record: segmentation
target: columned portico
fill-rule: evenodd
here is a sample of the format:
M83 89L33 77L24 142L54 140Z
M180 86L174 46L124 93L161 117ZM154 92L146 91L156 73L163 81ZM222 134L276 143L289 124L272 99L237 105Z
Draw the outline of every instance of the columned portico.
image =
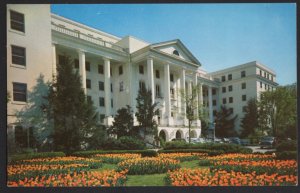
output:
M154 105L155 100L154 85L154 81L153 66L153 58L149 57L147 59L147 66L148 82L148 89L151 90L152 94L152 102Z
M199 114L198 103L198 91L197 93L198 89L197 74L198 73L194 73L193 76L193 84L196 89L197 87L196 92L195 101L196 105L195 107L194 114L195 114L197 118L196 121L196 125L199 126L200 126Z
M112 116L111 115L111 103L110 105L111 99L111 95L110 86L111 82L110 65L110 60L108 58L104 58L104 75L105 79L104 83L105 95L105 113L106 117Z
M213 123L213 115L212 100L212 87L210 86L208 86L208 95L209 109L209 117L210 123Z
M56 54L56 46L53 42L52 44L52 77L55 78L57 74L57 69Z
M171 112L170 97L170 74L169 63L165 63L167 64L164 64L164 79L165 87L164 85L165 89L165 106L167 122L167 125L170 125Z
M77 50L79 58L79 69L82 80L82 85L85 95L86 93L86 74L85 59L85 54L83 50Z
M181 98L180 108L183 119L183 122L185 125L186 121L186 107L185 102L183 96L180 96ZM186 91L185 84L185 69L183 69L181 70L180 85L181 83L180 88L181 88L183 93L187 92Z

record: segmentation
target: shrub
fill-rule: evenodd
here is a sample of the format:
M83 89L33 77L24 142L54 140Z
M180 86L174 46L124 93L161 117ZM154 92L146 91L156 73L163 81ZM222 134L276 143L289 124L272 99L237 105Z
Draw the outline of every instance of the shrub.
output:
M66 156L65 153L61 152L43 152L39 153L35 153L23 154L19 154L10 156L9 162L15 162L15 161L31 159L38 158L43 158L58 157L62 157Z
M164 148L165 150L178 149L189 149L189 148L191 144L185 143L187 142L179 141L170 141L172 142L167 142L164 144Z
M156 173L164 173L170 170L171 171L175 170L180 168L179 161L171 159L164 159L156 158L150 157L152 158L141 158L126 160L119 163L118 166L117 171L124 171L128 170L128 174L135 175L153 174Z
M143 150L145 151L141 151L141 156L144 157L157 157L158 155L158 153L156 151L152 150Z
M283 160L293 159L297 160L297 151L287 151L283 152L277 152L276 155L276 159Z
M101 160L105 163L114 164L116 164L120 162L128 159L139 158L142 156L139 154L129 154L123 153L121 154L98 154L94 156L95 159L99 159Z
M280 143L276 146L276 150L279 152L288 151L297 151L297 142L295 140L292 140L288 141L284 141Z
M177 160L181 162L186 161L199 160L200 157L206 157L207 155L207 153L160 153L159 156L161 159L170 158L168 159L173 159Z
M133 137L127 136L122 136L124 137L120 137L119 140L121 144L122 149L131 150L141 150L146 148L146 146L144 142L139 139Z
M75 152L72 154L73 156L82 157L92 157L97 154L120 154L124 153L131 154L139 154L143 155L148 154L155 154L153 153L149 153L153 151L154 150L92 150L90 151L81 151Z

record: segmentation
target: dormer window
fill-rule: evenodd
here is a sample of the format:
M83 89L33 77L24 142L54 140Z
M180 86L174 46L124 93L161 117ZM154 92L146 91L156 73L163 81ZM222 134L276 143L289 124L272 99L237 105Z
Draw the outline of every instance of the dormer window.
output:
M176 49L175 51L174 49L173 54L179 56L179 53Z

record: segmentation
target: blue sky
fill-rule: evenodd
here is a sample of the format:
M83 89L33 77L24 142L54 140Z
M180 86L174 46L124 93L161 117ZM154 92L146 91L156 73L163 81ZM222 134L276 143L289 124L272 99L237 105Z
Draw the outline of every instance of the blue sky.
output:
M175 39L180 39L202 64L203 69L210 72L256 60L269 67L277 73L277 82L281 85L296 83L296 4L289 3L279 3L277 4L117 4L113 5L107 4L71 5L51 5L51 12L112 34L121 37L131 35L150 43L155 43Z

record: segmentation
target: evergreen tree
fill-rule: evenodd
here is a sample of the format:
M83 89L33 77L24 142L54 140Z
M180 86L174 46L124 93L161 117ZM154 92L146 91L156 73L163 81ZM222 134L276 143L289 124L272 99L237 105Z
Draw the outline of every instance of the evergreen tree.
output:
M123 136L132 136L137 135L136 131L134 128L134 122L133 113L131 108L128 104L127 106L118 110L116 115L115 115L112 127L110 129L110 133L115 134L116 134L118 138L122 137Z
M224 106L221 106L221 110L218 112L217 113L215 121L216 125L215 126L215 135L218 137L233 137L237 135L237 133L234 129L235 123L234 123L238 115L232 116L232 111L231 111Z
M143 133L143 137L145 141L146 134L147 135L155 135L155 138L157 138L157 124L155 120L153 119L156 113L157 113L157 109L156 108L158 103L153 103L152 105L152 94L151 90L141 89L140 89L138 93L138 95L136 99L137 101L137 107L136 105L137 110L136 114L135 114L139 123L139 128Z
M54 146L56 151L63 151L68 153L74 151L81 149L81 146L86 143L89 138L97 128L98 113L95 112L95 107L93 107L92 101L87 101L81 83L81 79L76 70L75 72L73 68L74 64L73 61L68 56L64 56L62 60L59 61L61 62L57 67L57 72L58 70L56 81L52 85L50 90L49 99L49 112L54 122Z
M242 138L247 137L250 135L256 134L255 133L256 128L258 128L258 112L257 108L256 99L251 99L247 102L247 106L245 108L245 113L243 118L241 121L241 128L242 126L241 136Z

